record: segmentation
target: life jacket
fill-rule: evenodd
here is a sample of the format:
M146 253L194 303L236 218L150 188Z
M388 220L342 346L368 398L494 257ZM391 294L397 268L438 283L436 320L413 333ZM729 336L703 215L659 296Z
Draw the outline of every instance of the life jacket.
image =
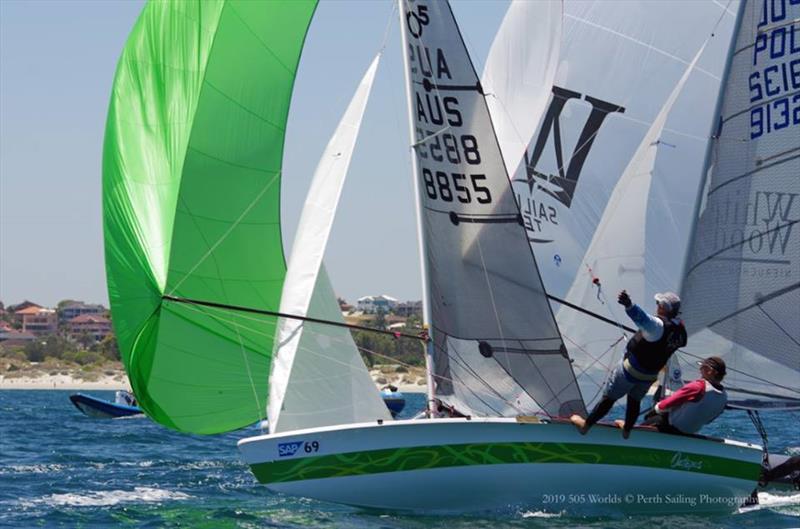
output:
M633 378L645 381L652 381L656 379L660 370L664 367L674 352L687 344L687 334L682 321L676 321L657 316L663 322L663 332L661 338L654 342L650 342L645 339L641 330L637 331L627 344L624 365L625 369Z
M717 388L709 382L705 380L705 391L702 397L698 400L694 402L690 401L682 404L669 412L669 422L672 426L685 433L695 433L718 416L724 409L727 402L727 394L723 387Z

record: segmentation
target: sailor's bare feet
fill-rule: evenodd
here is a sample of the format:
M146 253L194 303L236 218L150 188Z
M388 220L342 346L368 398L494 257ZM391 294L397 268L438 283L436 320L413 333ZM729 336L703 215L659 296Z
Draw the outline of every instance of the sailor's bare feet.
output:
M588 429L585 419L579 415L574 414L570 417L570 421L578 428L580 435L584 435L587 433Z
M628 439L630 435L630 430L626 430L625 428L625 424L624 420L619 420L619 419L614 421L614 424L621 429L622 429L622 435L624 439Z

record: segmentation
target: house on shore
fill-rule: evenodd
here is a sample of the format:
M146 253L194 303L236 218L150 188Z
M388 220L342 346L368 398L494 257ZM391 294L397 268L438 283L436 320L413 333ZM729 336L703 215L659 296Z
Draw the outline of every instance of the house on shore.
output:
M398 302L396 299L386 295L380 295L376 296L365 296L357 300L357 310L368 314L372 314L380 311L387 313L392 312Z
M110 320L102 315L92 314L81 314L69 320L65 325L67 335L72 339L78 341L80 337L88 335L96 342L100 342L112 333L112 325Z
M35 336L43 336L56 334L58 330L58 318L55 310L42 307L34 304L23 309L15 311L15 316L21 323L23 333L30 333Z
M95 304L88 304L81 301L74 301L59 308L59 325L65 325L75 318L82 315L107 316L108 310L103 305Z

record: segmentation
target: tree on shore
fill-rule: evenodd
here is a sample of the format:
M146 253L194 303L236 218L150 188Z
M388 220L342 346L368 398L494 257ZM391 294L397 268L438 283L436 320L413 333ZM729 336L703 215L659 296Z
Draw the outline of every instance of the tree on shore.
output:
M49 357L56 358L62 358L65 352L69 351L75 348L74 344L62 336L54 335L40 336L25 345L24 351L29 361L34 362L40 362Z

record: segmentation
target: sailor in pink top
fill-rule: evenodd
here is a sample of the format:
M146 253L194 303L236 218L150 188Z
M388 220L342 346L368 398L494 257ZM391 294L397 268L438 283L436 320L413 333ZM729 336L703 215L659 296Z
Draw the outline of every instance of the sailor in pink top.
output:
M658 402L653 409L654 413L647 418L644 423L657 426L660 431L675 433L693 434L697 432L705 425L717 418L724 410L727 400L727 394L721 383L726 373L726 367L724 361L718 357L709 357L699 363L702 378L688 383L670 396Z

